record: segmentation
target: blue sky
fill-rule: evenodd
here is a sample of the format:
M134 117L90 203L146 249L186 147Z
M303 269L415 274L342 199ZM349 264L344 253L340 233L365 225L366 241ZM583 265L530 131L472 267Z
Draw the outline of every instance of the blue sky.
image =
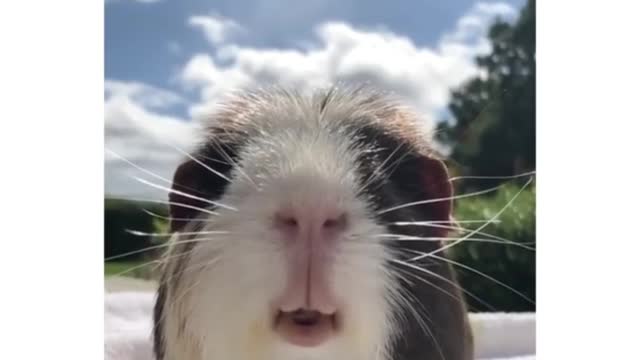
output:
M478 73L472 57L490 50L485 31L496 16L512 20L524 4L525 0L491 1L480 2L468 0L430 1L283 0L219 1L189 0L105 0L105 131L107 152L105 156L106 192L127 197L165 197L163 191L153 191L131 177L146 174L122 161L122 157L163 177L169 177L180 156L169 144L186 148L196 139L198 119L210 112L212 106L229 90L256 84L274 83L307 88L342 80L370 81L397 93L424 115L426 123L441 120L451 90Z

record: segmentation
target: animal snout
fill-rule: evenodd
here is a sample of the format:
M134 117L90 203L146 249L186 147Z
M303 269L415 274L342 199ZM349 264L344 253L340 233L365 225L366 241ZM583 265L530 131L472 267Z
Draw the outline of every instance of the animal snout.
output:
M310 241L333 242L343 234L348 228L348 217L346 212L338 209L319 205L316 206L310 205L293 209L286 209L279 211L275 214L274 221L276 229L281 233L286 240L298 242L301 241Z

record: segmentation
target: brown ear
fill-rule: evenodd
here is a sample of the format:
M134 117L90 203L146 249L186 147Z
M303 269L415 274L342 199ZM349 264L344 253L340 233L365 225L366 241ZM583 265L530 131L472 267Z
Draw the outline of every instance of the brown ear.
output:
M438 200L428 204L432 219L440 221L450 221L452 217L453 200L451 198L453 195L453 187L449 179L448 171L444 163L440 160L424 157L422 160L422 179L423 188L427 196L427 199Z
M172 188L175 192L170 192L169 196L170 223L170 228L172 232L180 230L190 221L204 212L199 209L214 210L211 203L193 198L196 197L212 201L220 197L223 192L227 182L219 176L210 171L207 167L213 168L221 173L225 173L229 170L219 163L211 162L203 160L198 160L202 163L192 160L187 160L178 166L174 174ZM185 197L184 193L190 195Z

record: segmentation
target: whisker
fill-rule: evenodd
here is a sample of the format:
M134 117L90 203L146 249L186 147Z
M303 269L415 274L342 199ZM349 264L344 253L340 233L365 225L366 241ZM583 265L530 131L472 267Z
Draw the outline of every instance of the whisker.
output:
M505 206L498 211L495 215L484 224L479 227L463 237L459 240L452 243L444 246L439 249L424 255L429 256L430 254L434 254L445 251L447 249L455 246L465 240L465 238L469 238L481 231L484 228L490 224L490 222L498 218L506 209L510 207L515 200L533 180L531 177L519 190L509 201Z
M527 245L535 245L535 242L528 242L526 243L514 241L503 237L492 234L486 232L478 231L476 234L488 237L497 240L501 241L510 245L521 247L528 250L535 251L535 248ZM475 231L472 229L461 227L449 227L441 225L430 225L433 227L439 227L456 231L464 233L469 233Z
M151 216L154 217L164 220L168 220L169 221L173 219L172 217L168 216L161 215L149 210L143 208L142 211ZM177 220L191 220L189 219L174 219Z
M535 251L535 249L527 246L520 243L514 242L507 242L500 240L493 239L475 238L468 238L463 241L477 242L497 244L506 245L510 245L522 248L531 251ZM394 238L388 240L397 241L431 241L435 242L446 241L457 241L461 238L423 237L400 237Z
M378 180L380 184L375 188L379 188L385 181L389 179L396 169L404 159L404 158L410 154L410 150L407 150L399 157L385 169L385 171L375 177L371 177L371 181ZM358 193L362 193L366 190L365 187L371 184L369 183L364 186L361 186Z
M205 270L216 262L219 261L221 256L217 256L211 260L192 265L182 270L178 274L172 273L166 282L171 283L174 275L179 275L181 276L187 273L195 270L199 270L201 272ZM198 285L199 285L202 280L202 276L196 276L196 280L186 288L184 290L181 294L176 296L172 296L173 294L168 294L167 302L167 308L173 307L179 301ZM160 319L155 322L154 329L160 324L162 323L165 318L169 313L169 311L164 311ZM193 249L187 252L191 253Z
M477 309L470 304L466 303L462 297L456 296L450 292L430 282L417 274L411 272L401 267L398 267L393 270L401 271L426 284L433 287L459 303L464 307L468 307L468 309ZM430 264L424 264L420 265L423 267L431 265L436 266L442 266L436 263L435 261ZM413 284L405 278L402 279L410 284ZM393 274L397 276L399 274ZM489 304L485 304L486 307Z
M131 267L123 271L107 276L110 277L118 277L138 269L155 264L161 261L159 259L155 259L148 262L143 263L136 266Z
M411 305L410 301L406 300L405 305L407 309L412 312L422 330L425 334L433 339L434 343L439 354L442 360L446 360L443 353L440 345L437 339L429 327L424 320L420 317L420 312ZM423 305L420 307L424 310L424 315L433 325L433 321L427 314L427 312ZM418 305L422 304L413 296L412 296ZM402 297L402 295L399 296Z
M474 192L442 198L430 199L419 201L407 203L382 210L376 213L379 215L389 212L413 206L439 202L452 200L470 197L484 194L495 191L499 189L505 185L503 184L494 187Z
M147 174L170 185L174 182L153 172L138 165L112 150L105 148L105 150L133 167ZM179 185L195 192L201 192L185 185L178 184Z
M181 236L199 235L212 234L228 234L231 232L225 231L204 231L182 232L169 232L165 233L153 232L146 232L135 230L125 229L126 232L136 236L156 236L160 237Z
M223 148L223 145L215 138L211 138L211 141L215 144L218 149L233 168L250 182L256 190L260 190L259 186L255 183L253 179L245 172L242 169L229 155ZM227 130L225 128L225 134L229 135Z
M431 282L413 273L402 268L399 267L395 270L402 271L404 274L409 275L418 280L440 291L451 298L463 304L462 300L458 297L455 296L455 295L439 286L438 286Z
M428 257L437 259L443 261L448 262L453 265L455 265L472 272L477 274L487 279L492 281L501 286L511 291L519 296L533 305L536 303L528 297L522 293L516 290L510 286L482 272L478 270L464 264L442 257L435 255L431 255Z
M460 232L467 233L471 232L474 230L469 228L450 226L433 224L429 224L429 222L421 223L423 222L417 222L413 223L400 223L402 224L393 223L391 224L402 226L426 226L430 227L447 229ZM528 244L521 243L514 241L495 235L484 232L478 231L476 234L484 236L495 239L511 245L522 247L529 250L535 251L533 247L525 246ZM496 223L496 221L492 221L491 223Z
M489 179L504 180L513 179L530 176L537 174L535 170L519 174L508 176L460 176L454 177L449 179L449 181L455 181L463 179Z
M404 144L403 143L399 143L399 144L386 158L380 165L376 167L376 168L361 187L363 189L365 189L371 182L375 180L375 178L379 176L383 173L383 169L386 164L393 156L397 151L401 149Z
M199 156L204 159L221 164L234 167L234 164L217 159L201 154Z
M105 147L105 151L106 151L117 157L121 160L132 166L137 169L155 178L165 182L172 185L172 181L159 175L140 166L127 159L123 156L117 153L116 152Z
M133 178L142 183L151 187L159 189L168 191L168 192L187 197L193 199L208 203L208 204L216 206L227 209L233 211L237 211L237 209L228 205L223 204L218 202L203 198L187 193L174 189L159 185L148 181L133 175Z
M484 223L488 220L431 220L427 221L401 221L388 223L391 225L404 226L409 226L414 225L419 226L433 224L444 224L467 223ZM490 223L501 223L501 220L495 220Z
M148 262L135 266L132 267L125 270L112 275L107 276L109 277L119 277L123 275L138 269L151 265L158 262L159 260L155 259L157 260L155 260Z
M151 216L154 217L164 220L172 221L177 221L198 222L211 222L213 221L209 219L191 218L176 218L168 216L164 216L151 211L143 208L142 211Z
M493 306L490 305L472 293L463 288L456 283L438 274L428 270L420 267L397 259L390 260L395 263L400 264L413 269L424 273L428 275L433 276L452 285L460 290L480 303L493 311L495 310Z
M187 208L203 212L212 215L216 216L219 214L210 210L195 206L187 204L177 202L152 199L130 198L109 197L108 199L116 199L121 200L132 201L152 203L156 203L166 205L172 205L180 207Z
M219 240L219 238L205 237L203 238L194 238L185 240L171 241L162 244L146 247L142 249L131 251L126 253L120 254L105 258L104 261L110 261L126 257L132 255L139 254L148 251L156 249L173 246L177 244L200 242Z
M216 175L230 183L232 182L230 178L214 169L209 166L203 162L187 152L181 149L174 145L167 143L167 145L173 148L184 155L188 157L195 162L211 172L212 173Z

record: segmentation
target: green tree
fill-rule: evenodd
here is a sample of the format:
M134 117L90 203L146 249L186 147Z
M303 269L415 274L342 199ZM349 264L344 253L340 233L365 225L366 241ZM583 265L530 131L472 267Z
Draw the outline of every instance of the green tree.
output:
M483 75L473 79L453 92L449 108L453 118L441 124L438 133L439 139L451 149L450 157L457 166L457 172L467 175L494 176L514 175L535 169L535 80L536 76L535 61L535 1L529 0L521 12L518 20L512 24L498 19L491 27L488 35L492 45L492 53L476 58L477 65L483 70ZM464 188L484 187L496 181L476 180L463 183Z

